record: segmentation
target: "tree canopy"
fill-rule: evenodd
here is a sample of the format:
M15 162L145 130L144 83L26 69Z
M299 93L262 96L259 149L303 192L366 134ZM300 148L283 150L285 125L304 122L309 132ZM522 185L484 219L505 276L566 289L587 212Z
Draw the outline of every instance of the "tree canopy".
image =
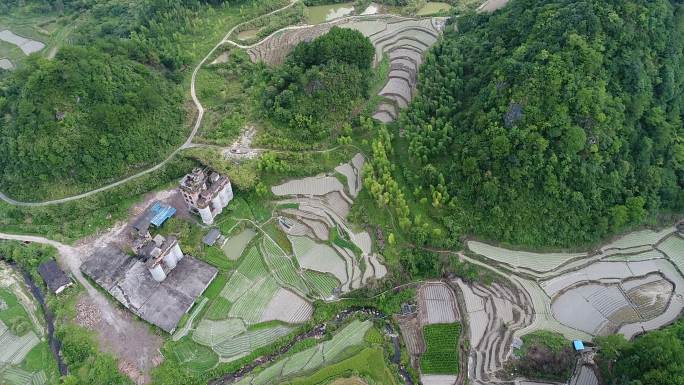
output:
M679 385L684 384L684 322L681 321L665 329L649 332L631 342L626 341L621 335L617 335L599 338L597 342L600 348L597 361L601 370L602 377L607 385L645 385L649 384L666 385Z
M11 184L24 185L49 180L61 180L93 182L109 179L127 173L129 167L156 159L160 153L182 140L183 132L180 128L183 121L182 95L178 87L165 81L162 76L141 64L121 56L110 55L94 48L76 47L64 47L53 61L36 56L30 58L25 66L21 67L11 79L4 93L5 103L1 111L10 118L0 123L0 162L3 172L3 185Z
M356 102L368 96L371 66L375 51L370 41L358 31L334 27L329 32L308 43L301 43L291 52L283 65L267 72L264 80L263 109L275 123L286 128L292 137L308 142L323 139L329 135L331 127L340 122L348 119L351 111Z
M418 95L399 123L406 133L409 156L404 170L408 181L438 195L439 203L448 210L444 222L455 234L472 233L517 244L564 246L591 242L664 213L684 209L684 146L682 122L684 111L684 8L680 2L635 0L631 1L610 0L552 1L516 0L495 14L470 14L459 18L457 32L449 32L428 55L421 69Z

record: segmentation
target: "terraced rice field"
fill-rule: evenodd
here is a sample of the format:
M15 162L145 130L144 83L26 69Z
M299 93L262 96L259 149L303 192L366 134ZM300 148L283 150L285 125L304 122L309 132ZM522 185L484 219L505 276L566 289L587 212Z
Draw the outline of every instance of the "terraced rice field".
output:
M511 345L514 337L514 333L530 325L535 316L529 297L509 287L496 284L489 286L478 284L468 284L458 278L454 283L460 288L468 316L468 334L470 339L469 376L477 384L487 384L503 366L510 357L512 352Z
M0 367L0 383L8 385L43 385L47 383L47 377L45 372L41 371L34 373L28 372L16 366L8 366L4 368Z
M684 239L676 233L673 226L659 231L645 230L625 235L590 253L537 253L509 250L477 242L468 242L468 248L486 258L487 262L461 255L467 261L493 271L510 281L510 288L495 283L490 288L457 280L468 314L468 329L471 345L469 360L469 376L474 384L486 384L494 381L496 373L510 356L510 341L537 330L547 330L561 333L567 339L591 340L593 336L620 333L629 338L644 331L662 327L677 318L684 308L684 279L681 268L684 257ZM580 367L574 376L570 384L596 384L597 379L589 367Z
M192 337L194 341L200 344L205 345L210 347L243 333L247 330L243 320L233 318L219 321L215 321L204 319L198 324Z
M381 16L361 16L346 18L337 21L314 25L304 28L295 28L282 31L247 51L253 61L263 61L270 64L280 64L293 47L303 41L309 41L328 32L333 25L357 30L370 39L376 49L375 64L379 63L385 55L389 55L390 65L389 79L379 94L385 100L372 117L383 122L389 122L396 119L401 108L405 108L411 100L415 89L419 67L427 50L435 43L441 34L445 24L445 18L421 18L413 19L384 15ZM441 3L427 4L426 12L433 13L445 7ZM328 15L325 19L318 17L315 22L320 23L334 19ZM322 6L350 11L354 8L340 8L340 5ZM335 14L336 18L344 14Z
M343 191L344 187L338 179L334 177L321 176L319 177L312 177L296 180L289 181L283 184L271 187L273 194L277 196L294 195L324 195L334 191Z
M496 261L514 268L522 267L537 272L545 272L553 270L573 259L582 258L588 256L584 253L536 253L521 251L509 250L484 243L476 241L468 241L467 246L470 250L477 254L481 255L488 259Z
M684 273L684 238L677 236L671 236L658 245L658 249L662 252L676 265L680 272Z
M420 379L423 385L452 385L456 382L457 376L453 375L436 375L420 375Z
M261 317L261 322L265 322L277 320L292 324L305 322L313 315L313 306L306 300L286 289L280 288L276 294L271 300L264 311Z
M29 55L33 53L41 51L45 47L44 43L19 36L8 30L2 30L0 33L0 40L16 46L22 50L25 55Z
M455 297L453 291L446 284L439 282L424 284L419 290L418 294L419 302L419 316L422 325L439 324L452 324L460 319Z
M264 260L270 271L280 285L291 288L305 296L309 294L308 288L301 276L299 270L295 265L293 259L289 256L285 255L275 242L270 237L264 237L262 243L262 251Z
M303 268L331 274L341 282L346 282L348 279L346 272L346 266L345 262L339 254L331 247L325 244L318 243L307 237L289 237L292 244L295 255L300 266Z
M302 273L312 292L315 293L319 297L325 299L331 298L335 289L341 287L341 282L336 278L334 276L316 271L307 270Z
M356 154L351 161L337 167L338 172L346 174L346 187L336 178L325 177L311 178L289 181L273 188L275 195L285 194L291 197L276 202L280 212L279 222L283 231L287 234L300 267L331 274L341 282L341 290L344 292L361 287L372 279L381 279L388 271L382 264L378 255L373 253L372 239L368 233L364 231L357 233L352 231L346 219L354 199L349 197L361 189L362 171L365 160L362 154ZM318 184L324 178L328 178L326 183L337 186L333 189L317 187L317 194L312 189L301 187L313 180ZM331 247L318 241L332 242Z
M0 58L0 69L6 70L10 70L14 68L14 66L12 62L8 59L4 58Z
M0 363L8 363L16 365L20 364L24 359L30 350L38 344L40 340L34 331L30 331L22 336L17 336L11 332L4 322L0 321L0 346L3 346L0 350Z
M242 319L249 324L254 324L259 323L265 310L272 299L279 289L279 285L275 279L268 274L260 280L247 292L235 301L229 311L229 317Z
M369 321L354 321L335 334L332 339L276 362L255 376L248 376L237 382L236 385L276 384L281 383L283 379L297 376L336 362L346 358L348 350L352 347L364 344L364 336L373 324Z
M234 359L242 356L262 347L272 344L292 331L292 327L282 326L260 329L251 331L247 331L237 336L216 344L211 348L223 358Z
M595 372L593 368L588 365L582 365L578 371L574 375L571 381L570 380L570 385L599 385L599 381Z

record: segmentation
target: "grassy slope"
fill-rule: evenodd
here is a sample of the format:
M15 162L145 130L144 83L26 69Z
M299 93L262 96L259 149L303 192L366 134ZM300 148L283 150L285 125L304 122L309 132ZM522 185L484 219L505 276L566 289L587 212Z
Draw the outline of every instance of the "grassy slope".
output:
M379 347L368 347L351 357L338 363L325 367L310 375L298 378L286 383L290 385L312 385L325 384L332 380L342 377L348 377L355 374L365 378L369 378L380 384L390 385L396 383L395 378L385 364L383 350Z

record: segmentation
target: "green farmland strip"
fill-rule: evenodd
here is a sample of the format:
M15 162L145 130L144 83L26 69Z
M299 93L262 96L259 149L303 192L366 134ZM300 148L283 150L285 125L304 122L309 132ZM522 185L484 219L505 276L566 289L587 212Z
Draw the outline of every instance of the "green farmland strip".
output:
M279 288L278 284L273 277L267 275L235 302L233 304L229 312L229 317L242 318L247 324L253 324L259 322L264 311L271 300Z
M330 297L332 294L334 289L341 286L339 280L330 274L309 270L304 270L303 275L306 282L315 294L319 297L324 299Z
M364 339L365 334L373 324L369 321L362 322L355 320L335 335L331 340L324 343L323 348L323 354L327 362L331 362L340 359L347 348L356 345L362 344Z
M314 347L307 349L293 355L287 359L282 371L282 375L285 376L301 371L314 357L315 355L319 354L322 359L318 345Z
M11 366L3 371L0 379L2 379L2 384L13 385L24 385L30 383L32 376L32 374L21 369L17 367Z
M353 375L361 375L362 377L371 379L374 383L386 385L392 385L397 384L394 376L385 364L383 350L379 347L374 347L370 348L366 348L357 354L336 364L327 366L312 374L298 378L284 383L290 385L314 385L327 384L331 382L336 378L349 377Z
M231 307L231 302L223 297L217 297L212 303L208 309L205 315L206 318L212 320L219 320L227 318Z
M247 252L244 257L240 265L237 270L241 273L246 277L252 280L260 278L267 274L268 270L264 264L258 249L255 247L251 247Z
M253 281L246 277L239 271L235 271L231 276L228 282L221 292L220 295L230 301L235 301L238 299L254 285Z
M300 274L293 262L291 258L283 254L276 244L268 238L264 237L262 244L264 261L280 284L293 288L303 295L307 295L309 291Z
M276 341L291 332L292 328L280 325L275 327L245 332L233 338L228 339L221 343L214 346L214 350L223 357L228 358L246 354L257 349L268 345Z
M173 352L177 361L196 372L203 372L212 368L218 363L218 356L209 347L203 346L193 341L188 337L186 337L176 342L169 342L168 348Z
M269 367L253 378L246 378L235 384L240 385L257 384L261 385L290 383L295 384L327 384L333 379L345 373L351 374L358 369L357 373L368 375L374 379L379 379L378 384L395 384L394 380L384 363L384 357L381 348L368 348L346 360L344 353L351 348L360 348L364 343L364 335L372 326L371 321L362 321L355 320L336 333L331 340L309 348L277 362ZM318 369L311 377L304 377L298 378L291 382L283 381L285 377L302 376ZM337 364L325 367L323 366L337 361ZM312 378L316 381L306 382L308 378Z
M219 321L214 321L203 319L198 325L193 335L193 340L201 344L208 346L213 346L238 335L244 332L246 328L243 321L235 318Z
M421 371L426 374L457 374L459 370L459 364L458 343L461 327L459 323L453 323L449 324L434 324L425 326L423 330L426 346L426 351L422 356L420 361Z

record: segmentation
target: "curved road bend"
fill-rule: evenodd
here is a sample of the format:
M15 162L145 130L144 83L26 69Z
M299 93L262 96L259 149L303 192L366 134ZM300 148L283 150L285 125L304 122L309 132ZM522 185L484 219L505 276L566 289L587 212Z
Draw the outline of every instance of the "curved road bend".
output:
M291 0L289 4L283 7L240 23L231 28L221 41L215 45L203 59L198 64L193 71L191 79L191 97L198 112L192 131L184 143L176 149L165 159L160 163L152 167L105 186L80 194L59 199L39 202L24 202L15 200L0 192L0 200L15 206L34 207L45 206L64 203L88 197L93 195L116 187L147 174L156 171L165 165L182 150L196 146L192 142L201 124L205 111L196 94L196 78L200 69L219 47L225 44L229 44L241 49L249 49L261 44L275 35L284 31L308 28L313 25L306 25L290 26L282 28L272 33L258 42L250 45L242 45L231 40L229 38L238 27L257 18L274 14L294 6L300 0ZM339 23L344 21L360 19L375 15L370 15L362 16L356 15L342 18L319 24L318 25ZM413 18L395 15L394 17L407 20Z
M199 71L204 64L215 51L226 42L231 42L228 38L238 27L253 20L251 19L233 26L220 42L216 44L202 60L198 64L193 71L191 79L191 97L197 110L197 117L190 134L184 143L173 151L169 156L160 163L152 167L105 186L80 194L59 199L40 202L22 202L13 199L0 192L0 200L15 206L34 207L58 204L85 198L121 185L147 174L156 171L165 165L182 150L190 146L202 122L204 114L204 109L196 94L196 77ZM267 16L281 11L291 7L296 4L299 0L292 0L289 4L266 14L257 17Z

